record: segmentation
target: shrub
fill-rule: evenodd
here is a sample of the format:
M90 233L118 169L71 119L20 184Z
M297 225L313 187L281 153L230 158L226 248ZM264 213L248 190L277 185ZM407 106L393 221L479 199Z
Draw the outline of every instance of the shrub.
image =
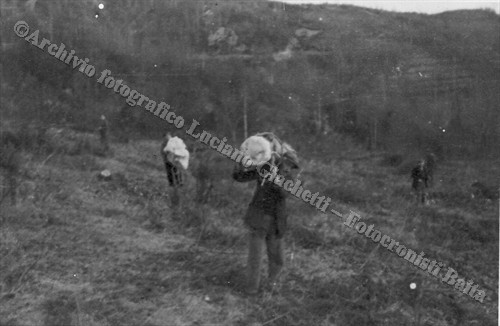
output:
M351 184L343 183L335 187L327 188L324 192L326 196L331 198L335 200L339 200L345 203L350 204L363 204L369 202L371 198L371 194L367 193L367 190L356 186Z
M413 168L417 163L417 161L413 159L409 159L404 161L397 167L396 172L397 175L410 175L411 171Z
M320 233L316 230L311 229L300 225L291 225L289 231L291 236L296 244L306 249L313 249L324 245L324 240Z
M403 155L399 154L387 154L389 155L385 155L380 162L380 165L385 166L396 167L400 165L403 161Z

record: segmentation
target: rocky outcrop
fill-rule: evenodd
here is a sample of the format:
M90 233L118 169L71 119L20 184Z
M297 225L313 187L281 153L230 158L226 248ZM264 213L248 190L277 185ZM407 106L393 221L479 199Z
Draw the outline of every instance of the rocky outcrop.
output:
M319 30L313 30L305 28L300 28L295 31L295 34L298 38L299 37L309 38L319 34L323 31Z
M238 41L238 37L235 32L231 28L223 27L219 27L216 31L210 34L208 38L208 45L211 46L219 46L225 44L231 47L233 47L237 45Z

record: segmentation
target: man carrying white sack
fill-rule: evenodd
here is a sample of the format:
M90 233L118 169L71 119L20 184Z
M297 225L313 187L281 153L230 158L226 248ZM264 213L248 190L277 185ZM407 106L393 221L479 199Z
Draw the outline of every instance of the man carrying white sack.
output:
M175 189L172 198L172 204L177 205L179 200L177 190L177 188L183 186L182 173L180 168L187 170L189 163L189 153L184 142L178 137L172 137L170 133L167 133L163 142L161 153L165 166L169 185Z
M267 249L268 263L268 282L272 287L276 285L284 264L284 258L283 237L286 231L287 213L285 203L287 192L273 182L261 177L266 174L257 170L257 166L264 170L269 169L269 164L261 164L268 161L272 166L277 167L278 171L273 171L282 175L287 179L293 180L292 169L298 169L298 159L296 153L289 144L283 143L272 133L260 133L249 138L241 145L241 150L252 159L254 164L249 168L245 168L242 164L237 164L233 173L233 178L239 182L257 181L257 186L252 200L249 205L248 210L244 218L244 223L249 231L249 246L247 272L247 293L256 294L259 290L261 276L260 271L262 262L264 245Z

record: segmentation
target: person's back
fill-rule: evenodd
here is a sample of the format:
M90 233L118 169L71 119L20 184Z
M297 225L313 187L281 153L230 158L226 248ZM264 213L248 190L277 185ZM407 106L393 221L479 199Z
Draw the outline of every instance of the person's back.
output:
M171 153L166 150L169 141L173 138L170 133L167 133L164 138L161 144L161 154L165 167L169 186L174 187L182 186L182 176L180 171L175 163Z
M425 186L427 185L427 173L423 165L419 163L419 164L412 169L411 176L413 181L412 186L413 189L417 189L421 183Z

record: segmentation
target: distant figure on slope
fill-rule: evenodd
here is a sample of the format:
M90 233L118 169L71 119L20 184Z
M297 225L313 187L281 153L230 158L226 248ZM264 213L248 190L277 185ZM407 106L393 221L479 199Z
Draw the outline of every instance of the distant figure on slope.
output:
M412 188L415 192L417 197L417 203L427 204L427 197L426 190L428 187L428 172L426 167L425 160L422 159L412 170L411 172L412 184Z
M273 182L263 178L259 172L257 166L262 170L269 172L271 166L277 167L277 172L289 180L293 180L291 173L291 169L298 169L298 159L294 150L286 143L282 143L271 133L261 133L247 139L242 145L242 151L252 158L254 165L246 169L241 163L236 165L232 177L239 182L257 181L257 186L254 195L244 219L244 223L249 231L249 245L247 271L247 294L256 294L259 290L261 276L260 272L264 247L267 246L268 266L268 281L272 286L276 285L284 263L283 237L286 231L287 215L285 201L287 193L283 188ZM271 163L261 165L265 162Z
M175 207L179 202L178 193L178 188L183 186L183 182L182 169L187 170L189 163L189 153L183 141L178 137L174 137L169 133L167 133L161 146L161 153L165 166L169 186L173 188L172 203Z
M167 179L169 184L169 186L173 187L182 186L182 177L181 172L176 164L174 164L173 158L173 154L167 151L166 148L169 141L173 138L169 132L165 136L163 141L161 145L161 154L165 167L167 175Z
M105 116L103 115L101 115L100 120L98 131L100 136L100 141L106 151L107 149L108 151L109 147L108 138L109 124Z

